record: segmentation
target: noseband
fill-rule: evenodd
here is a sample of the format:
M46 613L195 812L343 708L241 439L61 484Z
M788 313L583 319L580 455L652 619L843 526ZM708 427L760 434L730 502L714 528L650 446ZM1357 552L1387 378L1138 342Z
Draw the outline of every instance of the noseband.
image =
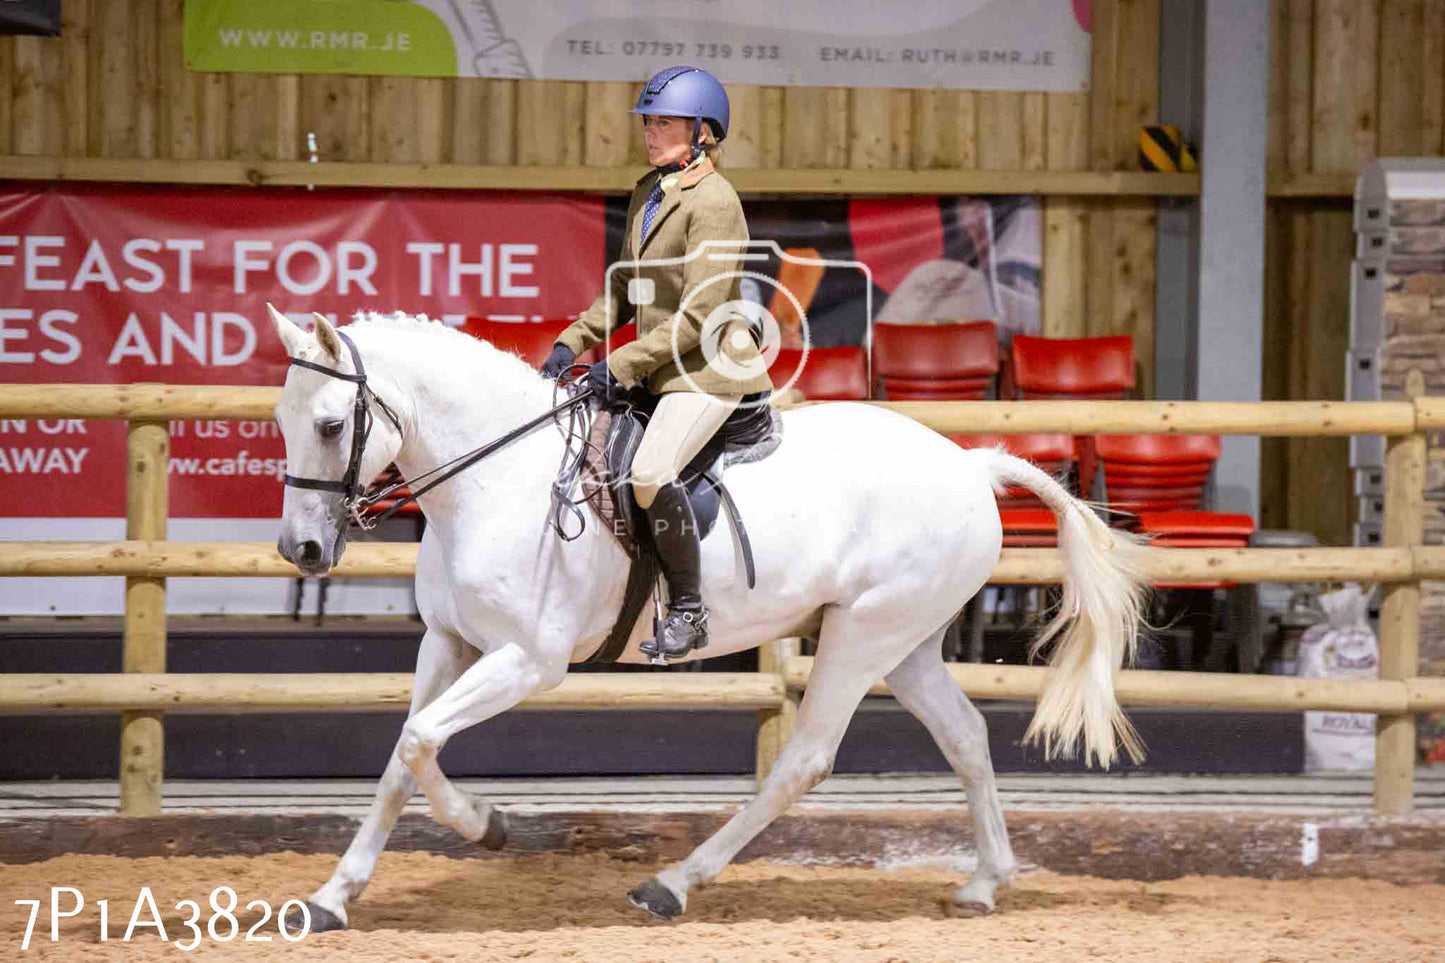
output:
M343 506L351 517L360 523L360 512L367 506L361 496L366 486L359 478L361 461L374 421L367 399L373 399L401 435L402 431L399 420L392 410L367 386L367 377L357 348L346 333L337 330L337 335L349 350L356 374L348 374L332 368L296 358L291 359L290 364L319 372L330 377L356 384L357 388L353 409L353 429L350 456L343 478L339 481L299 477L288 473L284 477L284 484L291 487L341 493L343 497Z

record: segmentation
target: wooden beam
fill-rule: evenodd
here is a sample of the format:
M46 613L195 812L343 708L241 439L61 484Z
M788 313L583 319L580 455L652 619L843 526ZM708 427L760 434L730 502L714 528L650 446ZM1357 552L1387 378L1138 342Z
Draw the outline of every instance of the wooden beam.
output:
M308 162L258 159L204 160L139 159L11 155L0 157L0 176L20 180L276 186L374 187L566 191L598 193L629 193L641 171L641 167L527 166L410 163ZM738 192L746 194L972 194L1022 194L1090 196L1187 197L1199 194L1199 175L1134 172L967 170L858 170L845 168L777 169L728 167L725 174Z
M300 572L278 555L272 542L170 542L133 540L121 542L0 542L0 577L68 576L73 577L296 577ZM1360 580L1393 583L1420 577L1415 565L1416 552L1407 547L1386 548L1234 549L1159 548L1149 551L1145 572L1153 579L1163 582ZM419 545L408 542L368 542L351 544L332 574L339 577L406 577L413 574ZM995 584L1036 585L1058 583L1062 573L1061 557L1055 549L1005 549L990 579ZM1445 548L1420 556L1445 569Z
M796 725L800 698L797 694L786 691L777 706L762 710L758 713L758 730L756 740L756 778L760 784L770 772L791 736ZM758 672L766 677L776 678L783 685L782 671L787 658L799 655L800 639L791 637L764 643L758 648Z
M165 540L168 518L168 478L169 424L164 421L133 421L128 425L127 458L127 540ZM163 721L159 711L128 711L122 714L119 766L120 782L120 810L124 815L151 816L160 814L164 759ZM166 673L167 615L165 578L139 573L126 578L123 654L123 670L127 673Z
M1074 434L1125 433L1211 433L1271 436L1339 436L1370 433L1401 435L1415 430L1414 408L1407 402L1332 402L1328 401L1248 402L1034 401L1030 402L869 402L905 414L938 431L956 433L1011 433L1066 432Z
M1358 174L1352 171L1338 172L1316 172L1284 175L1280 174L1270 176L1267 182L1267 197L1283 199L1333 198L1352 198Z
M943 432L998 433L1064 432L1075 433L1214 433L1271 436L1344 436L1354 434L1404 435L1416 430L1417 408L1408 402L1329 402L1023 401L965 402L866 402L895 411ZM245 386L234 387L139 384L116 385L45 384L41 385L0 385L0 418L178 419L191 418L268 419L279 398L281 388ZM1445 407L1421 404L1422 418L1433 419L1445 415Z
M1116 692L1121 705L1195 707L1218 710L1275 711L1411 712L1445 708L1445 679L1376 680L1299 678L1282 676L1136 670L1120 670L1114 676ZM958 686L973 698L1036 700L1053 670L1040 666L991 665L952 663L946 667ZM812 657L796 656L785 660L782 674L790 690L805 689L813 662ZM872 695L892 694L886 684L880 681L869 690Z
M129 710L180 712L346 711L406 710L410 703L413 677L410 673L177 673L173 674L95 673L64 675L39 673L0 675L0 712L76 712ZM785 701L781 675L750 673L582 674L569 676L555 689L526 700L518 708L556 710L724 708L742 710L776 709Z
M1425 432L1387 439L1383 541L1388 548L1417 546L1422 540L1427 443ZM1413 785L1417 748L1415 715L1411 711L1382 712L1377 721L1375 777L1375 809L1382 814L1404 814L1413 810ZM1417 676L1420 634L1421 584L1416 580L1383 585L1379 621L1380 679L1401 680ZM1419 371L1409 371L1405 391L1414 398L1424 394L1424 379Z
M182 543L139 541L115 542L76 542L0 542L0 576L63 575L174 577L297 577L301 573L290 563L281 558L272 542L210 542ZM350 545L332 574L337 576L402 578L414 575L419 544L407 542L369 542Z
M189 386L135 383L111 385L72 385L64 384L0 385L0 417L19 418L163 419L214 418L244 420L270 420L281 393L280 387L239 387Z

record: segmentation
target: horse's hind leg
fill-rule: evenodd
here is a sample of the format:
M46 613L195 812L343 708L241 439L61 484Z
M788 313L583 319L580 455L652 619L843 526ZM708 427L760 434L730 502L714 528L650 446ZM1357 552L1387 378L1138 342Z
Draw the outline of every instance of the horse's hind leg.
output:
M991 763L984 719L951 677L943 663L938 638L931 639L916 648L886 678L897 699L927 727L947 759L964 784L974 825L978 864L968 883L954 893L949 910L954 915L972 916L992 911L994 904L994 890L1010 882L1017 868L1009 842Z
M394 749L378 785L375 797L357 832L331 877L310 899L311 932L338 929L347 926L347 903L361 893L371 878L376 862L408 799L417 791L417 780ZM477 659L479 652L459 637L428 628L421 643L409 715L414 715L446 689Z
M918 629L909 634L897 627L906 621L896 611L876 612L866 618L844 609L830 608L825 612L817 654L808 687L800 706L795 730L755 797L681 863L673 865L629 893L629 901L661 918L671 919L684 911L689 888L710 883L747 843L830 773L836 752L849 721L871 685L883 676L918 640Z

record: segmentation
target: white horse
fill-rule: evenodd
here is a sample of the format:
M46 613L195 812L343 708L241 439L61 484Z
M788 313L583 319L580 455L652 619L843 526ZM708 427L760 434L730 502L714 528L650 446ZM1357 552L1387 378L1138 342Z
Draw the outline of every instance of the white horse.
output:
M951 899L960 916L988 912L1016 869L994 781L983 718L951 679L940 656L942 635L965 601L983 586L1001 552L1001 527L994 494L1015 484L1036 493L1057 514L1065 570L1061 608L1039 641L1054 640L1053 671L1028 732L1053 756L1083 748L1106 767L1116 758L1116 737L1137 757L1140 743L1114 698L1113 673L1135 646L1143 589L1138 542L1105 526L1092 511L1034 465L996 450L965 450L907 417L864 403L833 403L787 410L782 446L765 460L730 467L725 477L752 537L758 586L749 591L727 521L720 519L702 545L705 596L712 612L706 657L727 655L788 635L817 638L817 656L793 735L755 797L695 851L631 892L631 902L665 919L683 912L692 889L707 884L765 827L829 774L844 728L870 687L884 677L899 700L926 725L966 788L974 823L978 868ZM581 538L564 543L549 525L550 489L563 453L561 433L548 424L421 497L427 523L416 569L416 599L425 624L410 711L371 807L335 873L309 900L314 930L346 926L348 902L362 892L405 801L421 786L433 817L470 840L499 846L506 835L500 812L451 785L436 760L448 738L562 682L571 662L585 659L604 641L622 602L629 558L594 515ZM363 483L394 460L405 477L415 477L548 411L554 387L518 357L435 322L400 315L364 317L344 328L365 368L373 425L359 464ZM285 439L289 473L305 478L341 479L348 466L358 385L310 368L292 366L275 413ZM336 492L286 488L278 549L308 575L327 572L343 552L346 513ZM313 335L271 311L290 358L345 374L355 373L350 349L319 314ZM650 612L635 630L621 661L647 662L636 648L650 628Z

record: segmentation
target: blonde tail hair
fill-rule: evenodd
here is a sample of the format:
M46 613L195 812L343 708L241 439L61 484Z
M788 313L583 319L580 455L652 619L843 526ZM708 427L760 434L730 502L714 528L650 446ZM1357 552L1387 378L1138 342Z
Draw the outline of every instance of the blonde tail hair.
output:
M1141 537L1107 527L1086 503L1068 493L1057 481L1032 464L996 449L990 462L996 484L1023 486L1034 493L1057 515L1063 567L1062 604L1029 650L1033 656L1054 642L1049 658L1052 670L1025 735L1025 743L1043 742L1046 758L1073 757L1080 748L1106 770L1115 761L1119 742L1136 763L1144 758L1143 742L1117 702L1113 672L1135 654L1148 586L1143 573L1147 547Z

